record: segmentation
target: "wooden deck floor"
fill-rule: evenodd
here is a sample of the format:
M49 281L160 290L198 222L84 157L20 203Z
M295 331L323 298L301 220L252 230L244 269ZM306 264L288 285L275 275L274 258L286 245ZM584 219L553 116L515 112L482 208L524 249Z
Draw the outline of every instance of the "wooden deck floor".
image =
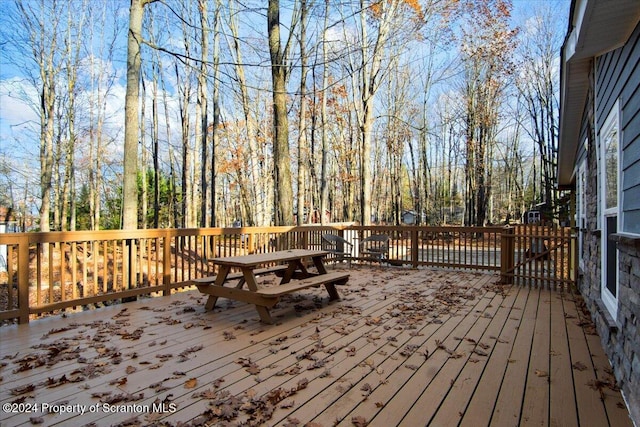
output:
M1 426L39 425L172 425L365 426L514 426L518 425L613 426L631 425L622 397L616 389L598 338L576 295L536 289L498 286L496 275L422 270L352 267L350 283L340 288L342 299L329 305L327 293L319 289L301 293L281 302L273 312L276 325L262 325L253 306L221 300L214 312L203 312L205 299L196 291L182 292L167 298L148 298L132 303L37 320L26 325L0 327Z

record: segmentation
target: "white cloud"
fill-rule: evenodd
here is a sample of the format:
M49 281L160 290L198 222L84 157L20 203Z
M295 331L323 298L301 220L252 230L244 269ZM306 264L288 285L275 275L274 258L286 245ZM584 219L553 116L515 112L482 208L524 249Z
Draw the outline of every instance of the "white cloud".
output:
M17 78L12 78L4 80L0 80L0 139L11 138L13 132L18 132L22 131L27 127L31 127L39 123L39 118L33 107L38 105L38 95L34 88L30 85L25 84L25 80Z

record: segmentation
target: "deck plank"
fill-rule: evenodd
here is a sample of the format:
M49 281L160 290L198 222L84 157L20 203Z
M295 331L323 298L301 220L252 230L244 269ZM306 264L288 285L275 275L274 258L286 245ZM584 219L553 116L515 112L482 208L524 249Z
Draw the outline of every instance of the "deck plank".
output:
M345 377L336 389L325 391L326 404L321 413L312 421L324 425L330 425L337 421L349 423L352 417L367 415L366 419L379 410L379 406L393 397L399 383L404 383L414 372L406 366L416 366L425 360L425 350L429 349L427 342L434 342L446 338L457 324L457 316L461 315L461 311L468 312L471 307L461 307L450 314L440 315L426 324L420 330L403 330L390 341L383 342L380 349L372 358L374 369L370 369L366 376L362 378ZM478 302L468 299L469 303L474 305ZM431 344L431 351L435 350L435 344Z
M589 382L587 386L597 391L604 406L609 424L617 426L628 426L630 422L627 409L621 394L617 388L610 364L605 354L600 340L588 314L579 309L580 323L583 327L596 378L594 382ZM577 296L576 300L580 301L581 297Z
M535 423L579 425L631 425L619 391L612 387L603 350L576 301L580 296L524 287L494 285L497 275L424 269L366 268L354 265L349 283L340 287L341 301L329 302L324 290L312 289L287 296L271 311L276 323L263 325L252 305L223 299L213 311L204 311L205 297L195 290L177 293L170 297L142 298L135 302L36 320L27 325L0 327L0 401L7 402L95 404L121 394L143 409L162 402L176 405L176 412L75 413L57 414L0 413L0 425L29 426L41 420L43 425L117 425L126 421L146 425L162 422L167 426L182 423L221 425L224 420L211 415L234 400L248 406L280 391L288 396L272 407L262 425L278 426L301 425L311 422L328 427L333 425L350 426L366 419L372 425L457 425L513 425ZM51 358L64 343L70 359L22 371L17 360L28 355ZM258 424L256 413L238 407L228 423ZM535 375L535 369L543 369L546 357L548 379ZM79 382L70 382L78 369L86 370ZM22 395L12 394L12 389L35 387ZM473 352L479 343L486 344L483 355ZM98 400L91 393L111 393ZM541 380L546 391L537 396Z
M529 357L531 350L540 294L540 289L530 289L519 326L517 330L512 351L509 357L506 371L495 406L490 425L518 425L520 417L529 364Z
M549 370L549 364L550 350L549 346L550 328L550 308L552 296L548 290L541 290L536 317L528 369L520 422L529 425L539 425L544 426L549 425L549 385L550 381Z
M573 382L555 379L572 378L572 365L567 332L566 319L563 303L564 295L559 292L552 292L550 296L550 309L551 313L550 322L551 327L550 338L550 365L549 369L550 387L550 404L549 425L554 426L579 426L578 421L574 387Z
M466 336L476 323L475 313L483 312L490 303L490 299L478 298L476 304L458 321L454 317L450 320L456 323L453 328L444 329L425 344L429 352L429 358L425 360L424 356L414 353L390 380L394 381L392 389L400 390L389 400L370 397L373 402L381 402L385 404L376 412L360 410L352 415L357 416L370 416L373 423L380 425L396 425L414 405L422 395L424 390L432 385L442 393L442 387L449 387L451 379L445 374L451 372L452 361L460 361L461 358L452 359L452 353L457 356L461 342L460 337ZM407 365L418 367L410 370ZM428 418L429 414L425 412Z
M579 424L592 423L595 425L607 425L608 422L605 409L597 389L587 386L596 382L596 375L588 344L575 301L576 296L569 296L564 302L565 315L569 346L571 354L573 384L575 391L577 411L577 416Z
M516 333L521 321L524 307L529 292L525 288L517 286L511 286L508 291L509 296L513 296L513 301L509 298L505 299L502 305L510 311L499 334L496 335L496 344L486 365L479 383L475 389L460 424L463 427L474 427L480 425L489 425L505 374L507 368L509 364L509 357L513 349ZM512 301L511 305L507 304Z
M470 343L487 344L488 340L482 340L492 319L497 315L497 311L502 300L502 296L495 296L491 299L487 298L489 303L481 312L474 312L470 318L474 321L472 326L464 336L453 336L459 342L455 349L455 356L448 359L443 367L424 390L401 421L400 426L409 426L421 417L434 425L444 422L449 423L453 420L459 419L468 401L465 397L468 384L473 381L472 376L481 358L486 360L486 356L476 355L473 350L485 352L481 347L471 346ZM435 416L437 411L440 416Z
M498 339L511 311L512 306L516 299L517 293L508 291L504 294L496 294L492 302L494 306L482 313L478 321L488 323L484 329L478 331L479 337L470 336L464 337L466 341L464 345L467 349L469 356L452 386L430 423L434 425L445 425L459 417L464 417L468 405L490 360L494 357L494 351L500 351L503 347ZM414 407L417 417L421 406L419 404ZM494 381L496 394L500 380ZM500 378L499 371L491 373ZM407 419L412 420L412 415L408 414ZM473 413L472 417L478 419Z

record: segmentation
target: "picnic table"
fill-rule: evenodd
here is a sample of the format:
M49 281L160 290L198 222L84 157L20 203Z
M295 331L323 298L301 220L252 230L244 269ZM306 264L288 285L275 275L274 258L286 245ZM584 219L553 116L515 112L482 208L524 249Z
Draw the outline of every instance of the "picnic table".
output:
M340 299L335 285L347 283L349 277L349 273L335 272L328 273L322 259L330 252L326 251L300 249L288 250L239 256L213 258L212 260L219 268L217 275L193 280L201 293L208 295L208 299L205 306L205 310L212 310L220 297L241 301L255 305L262 322L270 324L274 323L268 310L276 305L282 296L294 292L311 287L325 286L331 300ZM281 277L279 285L268 287L258 285L257 277L268 274L275 274ZM304 261L310 258L317 272L309 271ZM236 284L228 286L233 280L237 280ZM231 269L241 270L235 272Z

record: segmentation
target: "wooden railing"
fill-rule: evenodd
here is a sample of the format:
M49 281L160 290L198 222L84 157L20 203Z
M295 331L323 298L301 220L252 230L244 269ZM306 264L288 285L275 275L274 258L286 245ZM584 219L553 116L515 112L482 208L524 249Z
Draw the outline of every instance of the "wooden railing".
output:
M418 268L424 266L482 271L500 271L502 282L536 285L542 280L549 286L573 284L573 263L571 257L575 240L570 230L546 228L474 227L428 227L356 226L347 223L328 226L179 229L165 229L122 231L28 233L0 234L0 254L7 254L0 261L0 321L18 320L21 324L38 315L72 308L103 304L144 295L168 295L175 289L190 286L191 279L216 274L211 258L273 251L291 248L323 248L322 233L338 234L353 243L352 258L355 262ZM391 239L384 259L371 259L359 253L359 242L372 234L387 234ZM538 247L526 249L540 242L548 249L546 254L539 253Z

